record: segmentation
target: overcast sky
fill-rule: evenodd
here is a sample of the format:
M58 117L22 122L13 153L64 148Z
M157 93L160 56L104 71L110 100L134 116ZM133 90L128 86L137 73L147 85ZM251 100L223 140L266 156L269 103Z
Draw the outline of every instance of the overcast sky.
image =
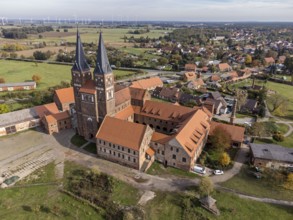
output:
M63 18L84 18L100 20L138 20L195 21L293 21L293 0L0 0L0 17L17 18L39 18L50 17L50 19Z

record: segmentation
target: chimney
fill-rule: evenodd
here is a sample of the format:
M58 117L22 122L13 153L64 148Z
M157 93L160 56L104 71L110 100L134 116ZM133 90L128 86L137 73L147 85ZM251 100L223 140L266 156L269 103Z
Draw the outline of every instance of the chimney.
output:
M232 109L232 111L230 119L230 124L232 124L232 126L235 122L236 116L237 104L237 100L235 97Z

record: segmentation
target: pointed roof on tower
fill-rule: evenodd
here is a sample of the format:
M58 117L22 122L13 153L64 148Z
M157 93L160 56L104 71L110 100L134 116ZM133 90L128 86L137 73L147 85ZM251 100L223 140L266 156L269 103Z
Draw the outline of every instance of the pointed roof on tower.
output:
M109 62L106 49L104 44L102 36L102 32L100 32L99 42L97 54L97 61L96 66L94 72L94 74L103 74L112 73L112 70L110 65Z
M74 65L73 64L72 70L78 71L82 72L86 70L90 70L90 67L87 62L86 59L82 44L80 37L79 31L77 28L76 50L76 55Z

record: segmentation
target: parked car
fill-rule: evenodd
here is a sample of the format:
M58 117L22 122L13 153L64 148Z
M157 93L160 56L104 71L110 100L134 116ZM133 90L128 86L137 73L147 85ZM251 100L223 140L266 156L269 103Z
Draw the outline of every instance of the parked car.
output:
M203 174L207 174L206 173L205 167L197 166L197 165L193 167L193 171L197 173Z
M214 172L214 175L221 175L225 173L221 170L214 170L213 174Z

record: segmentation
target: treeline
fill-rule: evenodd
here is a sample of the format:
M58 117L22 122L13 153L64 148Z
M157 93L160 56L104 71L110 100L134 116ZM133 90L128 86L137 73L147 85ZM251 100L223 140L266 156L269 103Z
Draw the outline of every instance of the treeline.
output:
M28 27L16 28L4 29L3 28L2 33L4 37L4 38L15 39L23 39L27 38L27 35L30 34L37 34L49 31L53 31L54 30L52 26L41 26L37 27Z
M148 29L137 29L139 30L128 31L128 34L142 34L150 32L150 30Z

